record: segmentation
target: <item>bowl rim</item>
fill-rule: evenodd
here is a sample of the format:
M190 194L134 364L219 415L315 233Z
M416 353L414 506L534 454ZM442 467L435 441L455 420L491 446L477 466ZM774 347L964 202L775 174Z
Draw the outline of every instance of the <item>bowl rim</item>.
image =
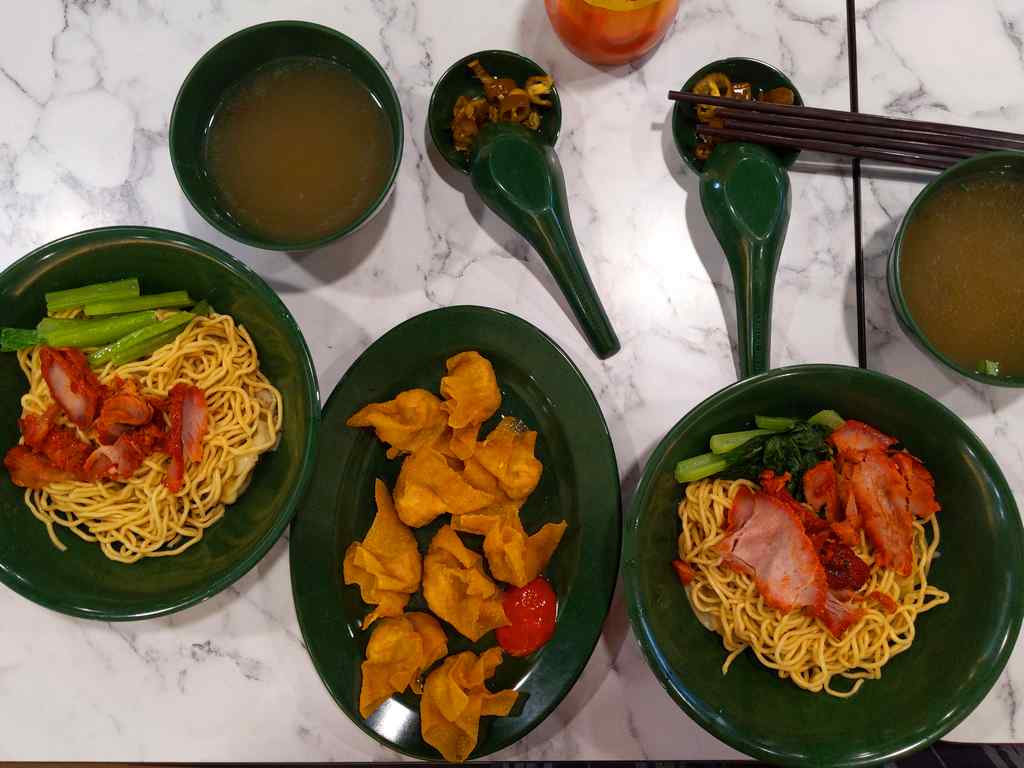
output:
M1001 159L1020 164L1024 170L1024 151L1005 150L978 154L960 161L930 180L917 195L905 214L895 235L889 253L887 268L887 280L889 296L900 323L907 335L930 356L962 376L985 384L1010 388L1024 388L1024 376L994 376L970 369L953 360L935 346L912 316L903 291L903 281L901 271L903 243L910 225L920 209L932 196L945 187L954 179L978 165L984 165Z
M765 748L725 727L721 718L688 700L685 688L678 688L665 672L658 648L641 605L638 581L637 530L643 504L654 483L655 466L663 461L669 446L691 423L718 407L722 398L757 386L766 380L841 371L868 378L876 378L916 396L924 396L935 406L961 423L980 460L996 470L988 476L1009 506L1011 529L1017 540L1019 551L1024 551L1024 529L1014 496L1005 477L991 453L970 427L944 404L910 384L881 372L851 366L834 364L803 364L778 368L728 385L703 400L680 418L657 444L647 460L631 501L623 538L622 571L625 595L630 624L648 666L673 701L704 730L733 747L757 759L809 766L818 764ZM926 736L903 744L899 748L883 752L863 753L840 764L847 766L869 766L904 757L942 737L967 717L988 693L1001 674L1015 646L1024 613L1024 603L1018 598L1015 613L995 661L982 677L971 696L957 702L945 719ZM1019 573L1023 568L1019 561L1016 566Z
M678 90L687 91L696 84L697 79L719 67L737 62L743 62L764 67L773 72L794 92L796 105L805 105L802 95L790 76L774 65L760 59L742 56L731 56L717 59L702 66L687 78ZM691 171L699 175L703 173L705 161L698 161L682 144L679 125L684 121L683 110L689 106L684 102L676 101L670 113L672 137L677 153ZM783 169L790 170L801 155L801 150L793 148L783 148L787 157L779 157L779 163ZM758 145L770 149L768 145Z
M78 242L98 239L102 242L130 240L180 244L203 253L250 284L261 298L270 304L278 318L283 321L298 341L306 396L312 405L303 448L303 457L298 481L281 511L250 554L204 588L185 598L160 604L155 609L140 611L92 610L50 599L19 580L11 578L6 570L0 568L0 582L22 596L45 608L76 617L104 621L128 621L154 618L174 613L201 603L221 592L244 575L261 560L280 537L293 518L310 485L317 456L321 414L319 388L311 353L299 326L281 299L253 269L216 246L193 236L171 230L147 226L119 225L84 230L60 237L34 249L11 264L0 273L0 279L15 269L37 268Z
M178 90L170 115L168 133L168 148L175 177L182 192L192 207L204 220L218 231L235 241L264 250L296 252L309 251L354 233L378 213L393 192L404 153L405 127L402 106L393 82L383 67L369 51L354 39L333 28L312 22L297 20L273 20L244 28L224 38L205 51L190 69ZM199 204L188 185L183 180L184 173L180 168L181 160L175 150L175 135L184 129L178 121L180 104L187 90L200 76L202 70L211 58L224 47L255 32L269 28L287 28L313 31L339 38L359 52L382 77L387 87L386 92L399 116L397 122L388 120L392 133L392 142L395 149L390 173L379 195L357 218L341 229L313 240L286 243L268 239L246 232L229 231Z
M505 310L474 304L456 304L428 310L398 322L370 343L352 363L332 390L324 406L325 413L335 398L340 398L344 386L361 361L370 356L373 348L387 336L404 332L409 326L452 313L489 314L503 322L518 326L537 335L566 365L566 370L585 390L597 416L601 436L606 443L607 457L614 470L612 480L616 491L614 503L618 525L613 526L618 535L614 561L601 569L614 575L605 602L599 603L596 611L601 614L599 630L567 682L564 691L552 700L515 739L500 742L485 753L478 754L479 744L474 749L471 760L482 760L521 741L545 721L568 696L583 674L601 640L614 600L623 558L622 546L625 520L621 478L611 433L599 400L583 373L570 356L553 337L526 319ZM411 750L407 750L368 727L364 719L349 709L338 696L321 658L307 648L307 655L325 689L337 707L364 733L376 743L400 754L421 760L427 759ZM307 631L311 621L305 612L305 601L298 598L299 587L296 575L296 553L289 542L289 574L291 578L293 605L303 641L308 644ZM302 521L298 516L292 521L292 535Z
M534 60L520 53L504 49L492 49L478 50L460 58L446 68L433 87L426 111L427 130L438 153L450 167L465 175L470 175L470 163L468 157L464 163L456 163L442 148L451 142L444 136L438 135L434 123L430 118L436 107L438 95L442 90L441 85L454 73L464 69L469 62L484 56L501 56L516 59L540 72L551 75L550 71L541 66ZM552 113L558 117L549 146L554 147L561 132L562 118L561 100L556 80L552 87L551 95L552 107L548 108L553 112L543 113L545 117ZM543 143L549 143L542 139Z

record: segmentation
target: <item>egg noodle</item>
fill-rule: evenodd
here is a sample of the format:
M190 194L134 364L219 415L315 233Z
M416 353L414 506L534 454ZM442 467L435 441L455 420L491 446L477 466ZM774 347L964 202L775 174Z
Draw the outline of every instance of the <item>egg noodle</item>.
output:
M169 459L165 453L151 453L129 481L53 482L43 489L26 489L25 500L33 515L46 526L52 543L61 550L67 549L57 536L56 525L66 528L85 541L98 542L107 558L128 564L144 558L177 555L200 540L206 529L224 516L225 505L233 503L246 488L259 455L276 447L282 424L282 400L279 392L260 371L257 352L248 333L229 316L213 313L208 317L195 317L176 339L144 359L115 367L111 363L97 372L101 383L110 384L116 377L136 379L143 395L162 399L176 383L188 383L203 390L209 415L201 462L187 462L181 490L173 495L164 485ZM18 361L31 386L20 402L24 413L41 414L54 402L42 374L39 349L19 350Z
M892 614L886 614L874 600L863 600L864 616L837 640L819 620L797 610L785 614L765 604L752 578L725 566L715 546L725 537L727 515L737 492L744 486L756 490L758 485L746 480L707 480L687 484L678 512L683 527L678 541L679 557L692 567L696 575L686 589L690 602L702 623L720 634L728 654L721 669L725 675L734 659L749 647L760 662L805 690L846 698L855 694L866 679L880 679L883 666L894 656L908 649L915 639L915 619L921 613L949 601L949 594L928 583L928 573L941 539L937 514L925 521L914 520L912 575L903 578L890 569L875 566L863 532L856 553L871 566L870 578L857 594L866 595L877 590L889 595L898 606ZM832 687L837 676L854 682Z

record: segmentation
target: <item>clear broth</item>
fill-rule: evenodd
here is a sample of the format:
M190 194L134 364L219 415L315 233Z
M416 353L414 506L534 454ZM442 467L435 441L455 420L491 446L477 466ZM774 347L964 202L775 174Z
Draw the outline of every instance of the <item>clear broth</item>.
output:
M389 178L394 157L392 130L383 109L371 92L347 69L326 59L311 57L290 57L272 61L232 87L215 112L206 135L206 160L208 172L229 215L240 225L255 234L282 244L314 241L338 232L359 218L379 198Z
M1024 176L984 174L949 185L924 203L904 236L901 260L902 289L911 315L931 343L942 353L967 369L974 369L982 359L999 362L1001 376L1024 376Z

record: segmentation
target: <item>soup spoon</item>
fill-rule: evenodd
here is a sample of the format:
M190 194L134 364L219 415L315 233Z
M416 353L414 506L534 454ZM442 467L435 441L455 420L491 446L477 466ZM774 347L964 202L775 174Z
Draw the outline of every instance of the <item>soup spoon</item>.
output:
M791 206L791 193L787 169L796 159L799 151L769 148L744 142L717 144L705 162L696 157L695 149L699 142L696 117L692 105L677 102L673 112L673 134L677 148L685 162L700 175L700 200L706 217L725 254L734 282L739 353L740 377L746 378L770 369L771 312L775 279L788 226ZM756 92L782 86L793 89L797 105L803 102L790 80L774 67L752 59L731 58L711 63L694 74L680 90L691 91L700 80L712 72L724 73L734 82L750 82Z
M455 149L451 131L454 106L460 96L476 97L483 94L483 86L468 68L468 63L477 59L494 77L509 77L522 84L528 77L546 74L534 61L512 52L493 50L474 53L453 64L440 79L434 89L428 111L428 124L432 139L439 152L452 167L469 175L474 188L486 205L530 243L547 265L596 355L603 360L619 351L620 344L590 277L573 230L568 208L564 178L558 158L553 148L560 128L561 112L557 92L553 89L549 97L552 106L540 108L541 122L539 130L533 131L518 124L490 123L483 125L469 154Z

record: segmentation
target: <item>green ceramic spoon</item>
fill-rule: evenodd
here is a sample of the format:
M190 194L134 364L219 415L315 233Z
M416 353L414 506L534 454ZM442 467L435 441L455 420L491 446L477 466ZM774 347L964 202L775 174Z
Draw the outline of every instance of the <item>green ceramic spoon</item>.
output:
M748 143L718 144L707 161L700 161L693 153L697 143L695 114L690 104L677 103L673 115L673 135L684 161L700 175L700 193L703 210L725 254L730 267L735 287L740 370L741 379L767 371L770 367L771 315L775 277L789 221L791 198L787 169L795 160L798 152L775 150ZM689 92L700 79L712 72L724 72L734 82L751 82L756 92L780 86L792 88L798 104L803 103L793 84L778 70L754 59L732 58L711 63L694 74L681 89Z
M741 379L770 369L771 312L775 278L790 216L790 188L788 175L772 151L754 144L734 143L717 146L706 164L700 183L700 194L703 210L727 258L735 287L740 370Z
M465 57L451 66L434 87L428 113L428 125L435 146L448 163L461 172L469 174L474 188L487 206L530 242L549 268L595 353L603 360L619 351L620 343L592 283L573 231L567 203L563 172L553 148L560 127L561 113L557 92L551 94L552 107L541 108L542 121L539 131L530 131L518 125L505 124L484 126L470 154L458 152L453 146L450 128L455 101L462 95L476 96L482 94L482 86L469 70L468 63L476 58L494 77L511 77L521 84L530 76L544 74L544 70L531 60L508 51L482 51Z

